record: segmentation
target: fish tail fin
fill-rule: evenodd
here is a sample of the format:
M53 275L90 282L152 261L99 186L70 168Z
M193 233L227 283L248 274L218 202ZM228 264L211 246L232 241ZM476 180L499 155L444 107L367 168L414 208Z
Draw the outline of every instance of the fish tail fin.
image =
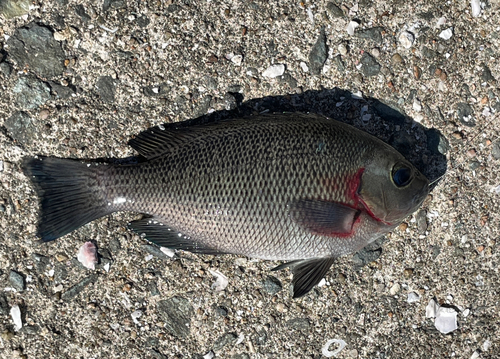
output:
M22 168L26 176L30 178L40 201L40 216L37 235L44 242L51 241L71 232L89 222L108 214L114 211L107 204L102 187L99 183L99 177L103 171L98 167L86 164L76 160L40 156L36 158L24 158Z

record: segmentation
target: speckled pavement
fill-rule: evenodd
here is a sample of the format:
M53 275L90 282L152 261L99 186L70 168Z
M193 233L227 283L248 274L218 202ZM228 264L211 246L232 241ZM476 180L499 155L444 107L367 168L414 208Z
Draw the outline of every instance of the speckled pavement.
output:
M331 338L346 342L337 358L500 358L499 294L500 132L500 1L346 1L154 0L148 1L0 0L0 358L321 358L338 347L323 348ZM38 154L77 158L120 158L136 155L126 141L153 125L192 119L203 122L232 117L284 111L317 112L352 124L395 146L436 184L423 206L392 233L360 253L337 260L322 284L305 297L294 301L289 293L290 271L269 272L277 263L227 255L219 257L182 253L174 260L125 228L137 215L123 212L96 221L52 243L38 244L35 236L38 206L32 187L20 168L21 158ZM457 315L458 328L447 334L438 331L432 318L426 318L426 306L432 298ZM84 241L96 241L101 261L94 270L86 269L75 259ZM216 270L228 278L227 288L218 292L213 286ZM20 310L21 329L12 320Z

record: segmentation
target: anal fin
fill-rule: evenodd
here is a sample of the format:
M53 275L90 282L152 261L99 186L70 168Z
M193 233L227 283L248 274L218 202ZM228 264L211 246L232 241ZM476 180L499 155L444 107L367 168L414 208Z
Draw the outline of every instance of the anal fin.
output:
M159 246L172 249L188 251L193 253L208 254L223 254L215 248L211 248L199 242L194 239L184 235L178 231L170 227L159 219L152 217L145 217L143 218L132 222L128 224L128 228L140 235L144 235L147 240Z
M317 258L304 260L292 261L278 266L272 269L274 271L283 269L289 267L291 268L293 275L292 283L293 287L293 298L298 298L307 294L315 285L319 283L334 262L335 258L333 257L327 257L325 258Z

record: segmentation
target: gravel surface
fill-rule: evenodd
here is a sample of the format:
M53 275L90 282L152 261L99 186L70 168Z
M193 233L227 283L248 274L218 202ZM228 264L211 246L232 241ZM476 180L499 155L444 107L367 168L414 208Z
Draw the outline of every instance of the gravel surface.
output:
M154 0L148 1L0 0L0 358L320 358L336 349L336 344L323 348L333 338L346 342L338 358L499 358L500 346L499 269L500 126L500 1L348 1ZM356 254L338 260L319 287L300 300L290 299L290 271L268 272L279 263L249 260L243 257L184 254L174 258L127 231L125 225L136 215L122 213L102 218L52 243L38 244L35 237L38 206L32 187L20 169L20 158L37 154L77 158L121 158L136 155L126 141L152 125L189 120L203 122L267 112L316 112L342 120L373 134L397 148L436 184L422 208L392 233ZM425 310L431 299L457 313L458 329L442 334ZM97 244L99 262L94 270L85 268L76 258L80 247L89 240ZM230 282L223 291L215 291L213 271L220 271Z

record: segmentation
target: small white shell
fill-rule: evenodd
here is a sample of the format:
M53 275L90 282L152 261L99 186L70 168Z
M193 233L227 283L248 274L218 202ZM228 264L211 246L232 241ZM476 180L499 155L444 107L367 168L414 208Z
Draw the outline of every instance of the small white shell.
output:
M14 329L15 331L19 331L22 327L21 311L18 305L14 305L10 310L10 314L14 323Z
M329 339L322 348L322 353L325 357L329 357L336 356L345 348L346 344L346 342L341 339ZM329 350L330 345L332 344L335 343L339 344L339 346L336 350L332 351Z
M283 75L283 74L285 70L285 66L282 64L275 64L277 65L272 65L265 70L262 74L262 76L270 78L275 78L279 76Z
M471 0L472 15L473 17L477 17L479 16L481 12L481 8L480 1L478 0Z
M435 326L441 333L446 334L450 333L458 328L457 321L457 312L452 308L444 307L440 307L436 313Z
M214 271L213 271L209 269L209 271L212 275L216 277L216 281L213 283L211 288L215 291L218 292L222 291L227 287L228 283L228 278L220 272L218 270Z
M95 264L99 263L98 262L97 253L97 249L94 243L90 242L86 242L80 247L77 258L79 262L83 264L86 268L93 270L95 269Z
M354 21L350 21L346 29L349 35L353 36L355 30L359 25L360 24Z

